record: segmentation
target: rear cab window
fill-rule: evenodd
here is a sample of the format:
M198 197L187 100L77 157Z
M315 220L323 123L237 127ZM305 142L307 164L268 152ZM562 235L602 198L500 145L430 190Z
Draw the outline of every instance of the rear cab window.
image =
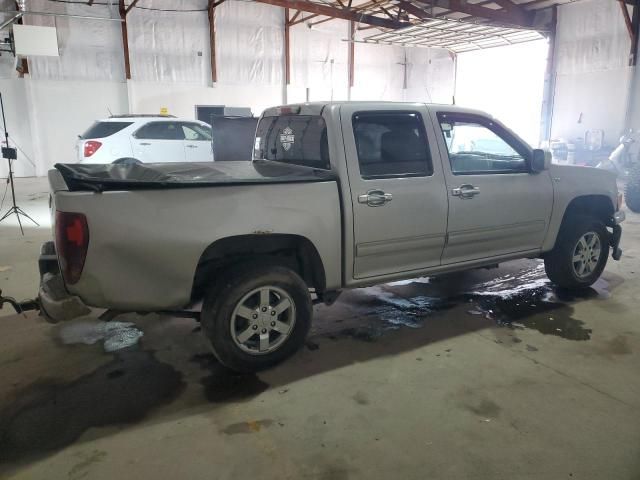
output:
M131 125L134 122L104 121L97 121L87 130L81 135L81 139L85 140L109 137L110 136L122 130Z
M305 115L289 114L277 116L267 116L262 118L258 124L255 139L253 156L254 160L267 160L327 170L331 169L329 155L326 123L320 115Z

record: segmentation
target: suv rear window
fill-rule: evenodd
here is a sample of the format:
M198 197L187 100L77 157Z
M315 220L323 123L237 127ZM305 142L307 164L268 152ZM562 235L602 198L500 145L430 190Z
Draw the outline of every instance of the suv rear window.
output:
M112 135L118 132L131 125L134 122L102 122L98 121L93 124L90 128L81 135L81 139L87 139L104 138Z
M274 117L263 117L257 126L253 159L262 159L323 169L330 169L326 123L321 116L309 115L285 115Z

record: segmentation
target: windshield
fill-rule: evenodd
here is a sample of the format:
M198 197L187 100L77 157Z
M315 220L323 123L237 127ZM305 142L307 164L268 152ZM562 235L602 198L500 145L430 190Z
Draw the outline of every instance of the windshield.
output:
M262 159L323 169L330 169L326 124L322 116L308 115L284 115L275 117L263 117L258 124L254 145L254 160Z

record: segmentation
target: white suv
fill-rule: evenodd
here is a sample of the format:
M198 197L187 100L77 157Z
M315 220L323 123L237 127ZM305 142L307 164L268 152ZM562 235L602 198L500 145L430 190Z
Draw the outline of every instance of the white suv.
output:
M176 162L202 162L213 161L212 140L211 128L208 124L195 120L187 120L165 115L120 115L96 121L86 132L79 136L76 148L79 161L86 163L118 163L139 161L145 163Z

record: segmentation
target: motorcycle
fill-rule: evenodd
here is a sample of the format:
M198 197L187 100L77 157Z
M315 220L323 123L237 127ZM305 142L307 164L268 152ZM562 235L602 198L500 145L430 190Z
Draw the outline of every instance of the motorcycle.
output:
M627 207L632 211L637 213L640 212L640 133L632 130L621 137L619 145L617 146L605 161L599 163L596 167L610 171L617 174L619 178L626 180L624 196Z

